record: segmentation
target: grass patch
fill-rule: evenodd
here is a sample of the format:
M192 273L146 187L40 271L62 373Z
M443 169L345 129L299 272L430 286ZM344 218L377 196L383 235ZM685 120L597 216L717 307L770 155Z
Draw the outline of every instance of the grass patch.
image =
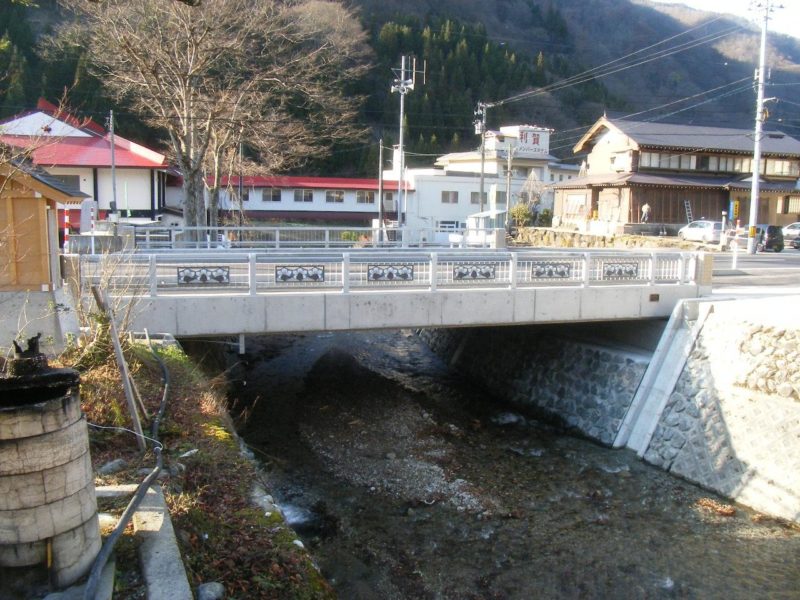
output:
M335 598L331 588L317 570L307 552L295 544L295 536L277 512L267 516L250 502L251 486L260 479L256 465L240 454L238 439L225 407L222 378L210 378L177 347L167 347L159 351L170 372L171 392L160 430L166 476L162 483L191 586L216 580L226 586L226 598L311 600ZM82 406L89 422L104 427L132 427L119 373L108 344L104 344L105 350L74 349L60 360L64 366L74 366L81 371ZM151 451L140 456L134 435L118 430L92 428L89 433L94 469L114 459L125 458L125 468L115 474L97 478L96 484L139 483L144 477L142 470L151 469L155 461ZM163 390L161 368L147 347L133 345L125 348L130 370L149 415L157 414ZM123 536L117 559L120 598L144 597L144 585L135 567L137 563L135 536ZM121 511L116 500L101 500L101 509L114 514Z

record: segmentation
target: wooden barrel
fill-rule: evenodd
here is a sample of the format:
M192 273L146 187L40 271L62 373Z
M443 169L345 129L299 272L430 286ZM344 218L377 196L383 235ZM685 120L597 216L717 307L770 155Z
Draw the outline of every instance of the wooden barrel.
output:
M77 373L71 370L51 370L44 379L31 376L20 382L6 379L1 382L3 400L0 406L0 567L24 567L47 563L47 546L51 545L51 580L58 587L70 585L88 571L101 546L86 422L80 408ZM13 393L15 384L20 393Z

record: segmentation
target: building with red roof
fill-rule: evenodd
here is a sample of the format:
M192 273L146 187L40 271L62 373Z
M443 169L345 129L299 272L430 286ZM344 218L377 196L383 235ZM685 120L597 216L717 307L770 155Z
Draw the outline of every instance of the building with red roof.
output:
M36 108L0 122L0 142L17 148L31 148L31 159L34 164L71 187L85 193L89 201L93 201L97 218L104 219L115 207L121 220L156 220L164 208L167 165L165 155L117 135L112 138L106 129L91 119L82 120L41 98ZM80 221L80 211L75 210L70 213L70 223L75 227Z

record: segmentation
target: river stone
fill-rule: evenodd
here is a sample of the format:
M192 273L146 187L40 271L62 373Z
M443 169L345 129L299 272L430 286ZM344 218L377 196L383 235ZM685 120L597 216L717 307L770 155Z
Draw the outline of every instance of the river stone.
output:
M127 462L124 459L120 458L109 462L100 467L97 472L101 475L108 475L116 473L122 470L127 466Z
M219 582L210 582L199 585L197 589L197 600L221 600L225 594L225 588L223 584Z
M792 396L794 390L792 385L788 382L782 382L777 388L777 393L783 397L788 398Z

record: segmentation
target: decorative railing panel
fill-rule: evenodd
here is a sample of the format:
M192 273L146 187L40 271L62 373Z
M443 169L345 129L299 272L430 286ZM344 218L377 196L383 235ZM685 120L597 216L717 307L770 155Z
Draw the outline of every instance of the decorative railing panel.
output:
M568 286L648 285L668 283L684 284L693 282L697 259L694 254L669 252L658 254L571 252L506 252L488 253L484 251L441 252L384 250L378 251L310 253L300 251L279 254L268 253L140 254L116 254L81 257L81 277L84 288L98 284L117 294L154 296L173 293L212 294L251 294L278 293L296 289L348 292L353 289L396 288L430 289L475 287L500 288Z

